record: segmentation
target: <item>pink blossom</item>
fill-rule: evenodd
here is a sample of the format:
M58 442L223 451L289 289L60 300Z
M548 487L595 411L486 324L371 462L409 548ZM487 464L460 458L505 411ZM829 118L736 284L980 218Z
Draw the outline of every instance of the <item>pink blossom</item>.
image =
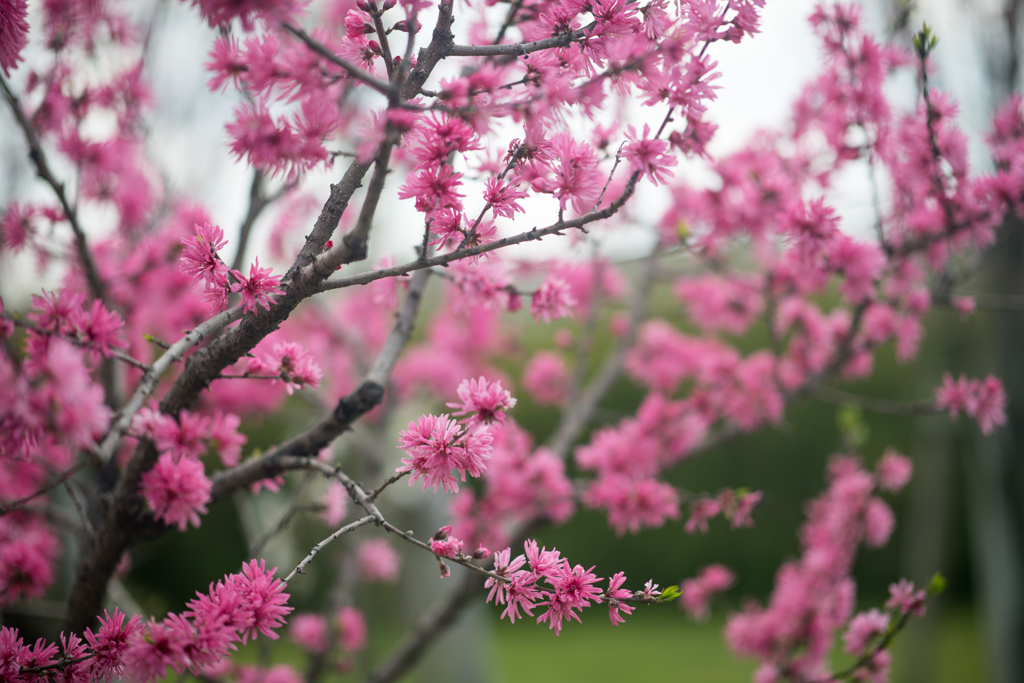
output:
M761 502L763 498L763 492L759 491L749 491L738 496L732 514L730 525L733 529L753 526L752 512Z
M503 389L500 379L490 382L482 376L475 380L467 379L462 381L456 391L462 403L447 403L448 407L459 409L453 414L470 416L466 426L470 430L477 426L487 425L496 422L504 424L505 420L505 412L515 407L517 401L508 390Z
M983 434L990 434L996 427L1005 423L1006 419L1005 413L1006 397L1002 384L998 379L990 375L979 384L975 393L974 404L968 412L976 419Z
M349 496L344 486L341 482L332 479L328 484L324 499L324 508L322 516L326 524L331 527L338 527L348 514L348 508Z
M620 475L609 474L595 481L585 493L584 501L589 507L607 509L609 525L621 536L626 532L637 533L644 527L656 528L661 526L669 519L677 519L679 515L679 498L674 488L669 484L651 479L633 481Z
M687 308L691 319L702 328L709 331L723 330L732 334L743 334L762 312L764 305L759 283L735 278L728 279L714 275L708 275L702 277L681 279L676 282L674 293Z
M397 580L399 571L399 556L385 539L371 539L361 544L356 551L356 558L363 580L391 583Z
M279 637L275 630L284 625L284 618L294 609L286 605L289 595L283 591L287 586L281 579L273 578L277 568L267 570L264 560L253 559L243 564L241 574L230 575L234 584L251 615L242 626L241 631L243 644L250 635L255 640L260 632L272 640Z
M309 613L295 615L291 620L290 637L295 642L303 649L312 653L322 653L327 651L330 645L328 638L328 625L326 620L322 615Z
M858 655L864 652L870 642L889 628L889 616L876 609L872 609L857 615L851 620L847 630L843 636L846 653L853 655Z
M241 293L243 307L246 312L255 312L257 304L268 310L273 303L272 295L277 295L285 293L278 286L280 282L280 276L271 276L272 268L260 269L258 256L250 268L250 276L247 280L239 271L232 271L232 275L239 281L231 287L232 292Z
M527 192L519 189L516 182L503 182L494 177L489 177L486 182L486 188L484 194L484 199L490 206L492 213L495 217L500 216L512 219L517 211L525 213L525 209L518 203L518 199L523 199L529 196Z
M578 564L571 568L567 560L563 560L552 572L544 574L555 591L542 593L542 598L538 605L548 607L537 619L537 623L548 622L549 627L559 635L564 621L574 619L581 623L579 615L576 610L589 606L590 602L599 600L601 592L593 585L600 580L592 571L593 567L587 570Z
M204 225L194 224L195 235L180 239L183 247L180 259L180 268L183 273L193 276L193 282L204 280L208 286L225 282L228 274L228 267L219 257L217 252L227 244L223 232L218 226Z
M304 4L302 0L193 0L193 4L199 7L200 12L209 23L211 27L228 24L235 19L239 19L244 27L251 28L253 23L257 18L283 20L287 19Z
M289 396L296 390L308 386L316 388L323 376L323 371L306 348L296 342L278 342L273 347L272 351L261 356L259 370L254 370L250 365L250 372L255 372L277 375L284 383Z
M90 627L86 629L84 636L92 651L93 657L89 664L92 676L101 679L118 678L122 676L126 662L125 655L135 639L142 637L142 626L141 619L137 614L126 622L124 613L116 607L112 616L104 610L104 616L100 618L100 628L94 633Z
M642 137L638 136L633 126L628 126L626 135L628 142L622 150L622 157L629 161L631 172L639 173L648 177L655 186L665 183L675 174L667 168L678 164L678 159L669 153L669 145L668 141L650 138L650 126L645 123Z
M247 441L247 437L238 431L241 421L239 417L231 413L223 413L217 409L208 424L208 437L211 446L225 466L230 467L237 465L240 460L242 447Z
M414 198L416 211L428 214L441 209L450 208L461 210L462 206L461 199L464 195L458 192L461 186L462 173L454 172L449 165L436 164L427 167L407 177L405 184L399 190L398 195L400 199Z
M200 515L207 512L206 504L209 502L212 483L205 475L202 462L188 458L177 458L170 453L166 453L159 458L155 466L141 476L140 491L157 518L169 525L175 525L180 531L184 531L189 523L197 527L201 524Z
M339 630L342 648L346 651L352 653L360 651L365 647L367 638L367 628L365 620L361 612L356 608L349 606L345 606L338 609L335 615L335 621Z
M899 492L909 481L913 472L913 463L909 458L900 454L893 449L887 449L876 465L875 472L881 489L890 492Z
M936 390L936 406L941 410L948 410L952 418L956 418L961 410L977 420L983 434L987 434L1005 422L1005 410L1006 396L1001 383L998 379L990 375L982 381L969 379L962 375L955 381L948 372L943 377L943 385Z
M239 88L243 83L243 76L250 69L246 59L248 55L244 54L239 48L237 39L232 36L223 36L214 41L213 47L210 52L210 59L204 65L207 71L214 74L207 83L207 88L212 92L220 90L230 80L235 87Z
M699 498L692 502L690 508L690 517L687 521L684 527L687 533L693 533L699 529L702 533L707 533L709 529L708 524L708 520L718 515L722 510L720 502L716 499L712 498Z
M912 582L902 577L898 583L894 583L889 586L890 597L885 604L886 609L897 609L904 614L910 613L916 616L923 616L926 610L926 591L922 589L917 590Z
M410 486L422 476L424 490L431 485L435 491L441 488L446 492L458 491L457 477L452 472L458 472L464 482L467 474L478 478L486 469L486 460L490 458L491 444L494 438L484 429L464 433L459 425L447 415L423 415L399 435L399 448L406 450L406 456L402 460L403 465L395 470L399 472L411 472Z
M432 539L430 544L431 550L435 555L451 558L455 558L461 554L463 542L453 536L442 539Z
M683 581L681 585L682 594L679 599L679 604L692 617L696 619L705 619L709 613L708 604L714 594L724 591L734 583L735 575L723 565L715 564L702 569L696 578Z
M530 358L523 372L522 382L533 401L540 405L558 405L566 399L568 394L569 370L561 356L549 351L539 351Z
M519 570L525 563L525 557L521 554L510 560L511 548L506 548L494 554L494 565L493 572L501 577L509 577ZM497 598L497 604L503 604L507 595L508 582L489 577L485 582L485 588L489 589L487 600L489 602Z
M144 681L153 681L165 676L167 668L172 667L178 674L184 671L187 659L185 652L192 638L192 630L186 621L169 614L167 619L159 622L152 618L144 627L144 637L134 641L128 652L128 673L134 679Z
M64 289L57 293L45 292L41 296L33 295L32 300L33 307L38 310L30 313L28 317L35 322L41 331L56 334L64 334L73 331L72 318L75 312L84 305L85 297L83 293L69 289Z
M868 502L864 513L865 531L865 543L871 547L881 547L887 543L895 526L895 516L888 504L876 497L872 497Z
M461 119L444 114L432 113L421 119L412 134L413 142L411 153L417 159L419 168L435 168L446 163L448 156L454 152L464 152L481 148L477 136L472 127Z
M172 419L160 419L154 422L153 438L158 451L172 455L174 459L185 458L197 459L207 451L206 439L210 436L211 419L182 409L176 422Z
M630 615L634 610L634 606L620 602L633 596L629 590L621 588L626 579L624 572L618 572L609 578L609 586L602 597L607 600L609 605L609 617L612 624L617 625L624 622L622 614Z
M0 66L5 76L9 78L11 69L16 68L18 62L22 61L21 52L27 44L29 27L27 20L27 0L0 0Z
M592 147L587 143L576 140L567 133L556 133L551 140L551 157L549 163L551 178L538 178L533 183L534 190L545 192L551 192L558 200L563 211L570 202L576 214L583 214L592 209L598 198L604 179L598 167L598 158Z
M556 276L548 276L532 296L531 305L531 314L537 321L550 322L555 319L572 316L572 308L576 305L576 301L572 294L567 282Z
M960 315L962 320L968 318L976 310L976 303L973 297L956 295L951 297L951 305Z
M0 605L13 603L22 598L40 598L54 581L54 563L57 558L59 546L57 537L41 519L27 515L8 515L0 518L0 588Z

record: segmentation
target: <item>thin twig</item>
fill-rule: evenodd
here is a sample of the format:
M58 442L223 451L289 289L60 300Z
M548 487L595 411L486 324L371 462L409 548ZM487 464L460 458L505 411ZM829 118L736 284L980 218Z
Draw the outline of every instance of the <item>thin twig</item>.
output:
M900 401L855 395L824 385L818 385L809 390L810 395L822 401L836 405L852 407L869 412L899 416L913 416L937 414L944 412L937 407L934 401Z
M27 503L59 486L69 479L86 466L87 462L82 460L63 472L55 479L33 493L27 496L4 505L0 505L0 516L5 515L15 510L23 507Z
M346 71L351 77L371 87L386 96L390 96L395 92L392 85L369 74L356 66L337 56L325 46L307 34L302 28L283 22L282 28L287 32L306 44L311 50L330 62Z
M407 295L399 312L394 326L362 383L349 395L341 398L333 411L307 430L275 446L257 458L246 461L231 469L216 473L213 477L212 501L220 500L239 488L285 471L284 456L314 456L350 427L354 421L383 401L384 390L399 356L411 336L427 282L430 275L429 271L422 271L413 278Z
M220 313L203 322L176 342L148 368L136 387L135 391L126 405L121 408L108 433L99 447L99 455L104 463L110 460L130 426L133 418L152 394L165 371L184 356L186 352L207 337L241 317L244 311L240 305Z
M93 296L108 305L106 289L88 246L85 233L80 224L77 212L68 199L64 184L57 180L50 168L36 129L23 112L18 98L10 88L4 77L0 74L0 86L21 129L29 146L29 156L36 168L37 175L51 187L58 199L74 234L77 254L83 268L88 285Z
M231 270L241 270L244 264L245 254L248 241L253 226L258 217L270 202L262 193L262 184L265 176L263 172L257 169L254 173L249 195L249 204L246 215L239 230L238 246L232 263L230 267Z
M316 544L303 559L283 580L286 584L292 580L296 574L305 574L305 568L325 546L340 537L368 524L372 523L376 520L373 515L368 515L340 528L326 538Z
M426 259L420 259L404 264L338 279L326 280L318 286L317 290L321 292L369 283L383 278L399 276L415 271L442 265L461 259L486 253L512 245L536 240L574 228L581 228L590 223L610 217L620 209L634 192L639 173L634 173L627 183L622 195L606 207L573 219L557 221L543 228L534 228L528 231L487 243L463 248L446 254L442 254Z

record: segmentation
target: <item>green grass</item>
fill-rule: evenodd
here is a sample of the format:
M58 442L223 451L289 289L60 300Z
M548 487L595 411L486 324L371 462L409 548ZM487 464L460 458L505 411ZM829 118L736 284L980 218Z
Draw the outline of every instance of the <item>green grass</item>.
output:
M703 624L693 624L681 615L665 612L644 614L640 611L617 628L593 617L582 624L573 622L557 637L543 625L537 626L529 622L512 625L504 622L495 628L501 675L495 679L500 683L527 681L534 683L551 683L616 681L730 683L747 683L751 678L755 663L735 659L726 646L721 633L724 620L721 616ZM989 680L979 625L971 612L965 609L948 610L939 621L929 664L934 676L933 683L982 683ZM894 683L905 679L901 674L914 664L905 660L906 654L898 637L894 659Z
M565 627L557 637L543 625L503 623L495 629L503 682L528 681L532 683L564 683L568 681L643 681L647 683L698 681L702 683L729 683L750 681L753 663L736 660L726 648L721 635L722 620L718 619L704 624L694 624L677 612L663 614L638 612L623 624L613 628L603 613L597 613L595 608L586 615L589 619L581 624L573 623Z

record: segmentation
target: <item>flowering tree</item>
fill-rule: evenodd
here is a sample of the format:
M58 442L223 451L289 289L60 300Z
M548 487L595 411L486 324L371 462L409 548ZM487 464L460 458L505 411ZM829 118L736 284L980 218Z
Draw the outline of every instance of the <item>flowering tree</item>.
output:
M665 482L666 471L728 439L782 420L789 402L808 393L835 398L834 381L870 375L874 351L892 340L901 360L915 356L925 314L936 299L969 314L973 302L949 293L964 261L992 244L1004 215L1024 210L1024 120L1019 96L999 111L989 137L994 173L971 173L951 98L929 86L929 55L937 43L926 27L909 51L879 42L863 30L855 6L821 6L810 19L823 44L823 73L804 90L785 129L757 133L742 152L717 158L708 147L716 128L707 115L718 73L712 55L757 33L761 0L487 0L335 0L312 6L298 0L194 0L195 17L220 31L208 51L209 89L236 89L240 102L225 130L231 155L253 168L249 208L240 231L229 233L165 179L144 145L152 101L144 67L150 26L126 2L46 0L30 33L25 0L0 0L0 85L46 195L8 203L2 215L3 249L64 267L63 285L35 296L24 314L0 307L0 378L7 389L0 410L0 605L43 596L61 562L72 568L64 632L56 643L0 629L2 680L154 679L171 670L230 680L300 677L284 664L267 671L230 663L229 652L260 634L275 639L288 618L293 636L311 653L309 678L337 659L332 628L349 654L366 645L365 616L348 603L327 614L291 614L287 592L326 545L367 526L378 535L346 550L360 580L391 579L400 571L389 538L433 554L444 579L452 562L470 569L372 676L394 681L469 600L494 601L511 622L529 617L558 633L598 604L616 625L640 604L676 600L697 616L734 577L719 564L666 589L616 573L605 578L529 538L539 524L567 524L580 506L603 511L617 534L637 533L687 514L686 532L707 531L709 518L724 516L735 527L752 525L762 493L739 488L710 493L682 491ZM881 494L900 489L911 477L909 460L889 451L869 469L850 453L832 459L824 492L808 506L800 556L781 567L766 606L750 606L729 620L725 635L736 653L760 660L757 681L886 680L891 638L925 603L926 591L898 580L886 605L855 615L852 564L858 547L885 545L895 520ZM159 618L104 611L104 599L139 542L200 526L208 509L241 492L281 489L299 469L328 482L317 500L331 532L282 577L252 558L178 611ZM964 412L987 434L1002 422L1005 397L998 379L944 376L932 398L899 407L906 412ZM877 215L869 240L845 232L826 197L839 172L854 167L871 176ZM538 325L573 316L580 327L532 355L516 385L497 368L526 306ZM387 493L404 479L425 495L447 495L450 525L404 532L388 520ZM313 406L313 424L260 452L246 452L241 424L278 410L297 391ZM637 226L652 236L634 282L594 244ZM551 441L539 446L515 422L516 393L548 406L561 417ZM647 392L635 415L600 425L597 408L622 373ZM406 241L377 244L389 201L413 206L418 218ZM917 104L903 113L886 101L884 80L897 69L918 74ZM282 208L266 253L245 268L249 234L268 206ZM689 330L647 311L666 275ZM830 670L828 655L839 636L855 662L843 671ZM552 246L544 262L524 259L514 245L541 240ZM752 329L765 330L765 347L741 354L734 342ZM392 416L426 398L434 406L402 428ZM300 485L278 532L310 499ZM37 63L19 64L29 37L40 44ZM615 341L603 354L593 340L606 326ZM63 548L57 524L74 529L74 544ZM397 446L394 457L372 446L377 438ZM371 245L386 256L362 270ZM334 181L320 193L317 173Z

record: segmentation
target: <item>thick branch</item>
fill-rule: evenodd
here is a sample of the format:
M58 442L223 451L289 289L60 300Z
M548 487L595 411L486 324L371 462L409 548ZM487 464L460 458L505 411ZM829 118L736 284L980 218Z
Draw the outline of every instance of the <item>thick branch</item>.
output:
M385 142L381 144L374 161L374 171L355 225L351 231L345 235L341 242L315 261L311 266L302 272L302 277L307 279L314 278L318 284L332 274L342 265L366 259L369 236L375 214L389 170L390 156L397 139L396 134L389 129Z
M289 465L289 458L298 457L311 458L349 428L354 421L380 404L384 395L384 386L367 379L349 395L340 399L334 411L311 428L269 450L258 457L247 460L235 467L215 474L212 479L213 483L211 494L212 502L217 502L227 497L237 490L261 480L276 476L295 467Z
M174 344L151 365L147 369L127 404L120 410L110 430L100 446L99 453L104 462L110 461L130 426L133 418L152 394L163 374L189 350L209 336L242 316L243 308L235 307L214 316L193 329Z
M313 457L336 438L349 429L354 421L381 403L394 365L411 336L430 271L422 271L414 277L405 300L397 315L396 323L363 382L349 395L340 399L333 412L304 432L278 445L257 458L248 460L233 468L216 474L213 478L212 500L216 502L226 497L236 490L260 480L277 475L285 471L283 456L298 456Z

